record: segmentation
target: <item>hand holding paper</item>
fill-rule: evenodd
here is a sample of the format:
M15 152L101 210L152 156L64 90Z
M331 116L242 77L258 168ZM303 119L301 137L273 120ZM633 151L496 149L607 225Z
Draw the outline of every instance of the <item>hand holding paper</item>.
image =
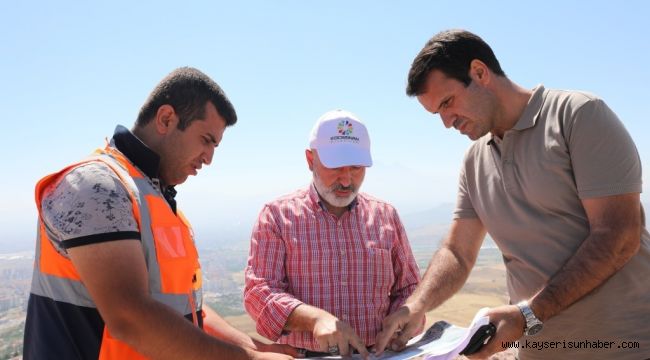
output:
M486 314L498 330L492 340L473 356L468 356L469 359L481 359L486 358L495 353L503 350L501 344L508 342L513 342L522 337L525 326L525 321L519 309L513 305L505 305L490 309Z

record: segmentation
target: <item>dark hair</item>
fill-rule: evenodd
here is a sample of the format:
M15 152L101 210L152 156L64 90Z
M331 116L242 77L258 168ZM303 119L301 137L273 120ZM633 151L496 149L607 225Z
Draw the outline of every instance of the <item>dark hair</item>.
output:
M406 93L410 96L416 96L422 94L428 76L430 72L437 69L449 77L459 80L467 86L472 82L469 73L471 61L477 59L485 63L490 70L499 76L506 76L490 46L478 36L465 30L445 30L433 36L414 59L409 72Z
M167 104L173 107L179 118L178 129L183 130L189 126L192 121L205 118L205 107L208 101L213 104L221 117L225 120L227 127L236 123L237 117L234 107L218 84L205 74L197 69L189 67L181 67L173 71L158 83L141 108L135 126L140 127L146 125L154 118L160 106Z

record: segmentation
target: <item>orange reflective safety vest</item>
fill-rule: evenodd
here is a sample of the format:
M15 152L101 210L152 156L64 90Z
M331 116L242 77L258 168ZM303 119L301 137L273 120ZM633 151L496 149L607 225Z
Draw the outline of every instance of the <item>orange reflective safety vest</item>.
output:
M192 319L197 326L202 326L201 312L202 298L200 267L190 225L180 211L175 214L161 193L153 186L145 175L139 170L121 153L113 147L108 146L104 149L99 149L89 158L43 178L36 186L36 201L39 212L39 221L34 272L31 293L52 300L77 306L97 309L94 302L71 261L56 250L48 236L45 226L40 215L41 201L49 190L69 172L80 165L95 161L103 162L113 170L129 193L133 207L133 213L139 227L143 253L147 265L149 288L152 298L176 310L179 314ZM144 357L126 344L112 337L108 329L104 326L99 352L99 359L140 359Z

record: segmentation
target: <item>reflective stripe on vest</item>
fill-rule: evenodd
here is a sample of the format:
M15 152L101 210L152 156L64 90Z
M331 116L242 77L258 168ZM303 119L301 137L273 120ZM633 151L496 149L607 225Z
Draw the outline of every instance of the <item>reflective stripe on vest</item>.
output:
M96 308L71 261L56 250L51 241L41 216L41 201L52 184L55 184L76 167L95 161L101 162L113 170L129 193L133 207L134 217L140 230L142 247L148 271L149 291L154 299L174 309L182 315L192 314L195 324L198 324L195 313L202 307L201 274L197 254L190 225L179 210L175 215L162 195L153 187L144 175L127 160L123 154L108 145L104 150L99 149L90 157L78 163L67 167L57 173L46 176L36 185L36 201L39 212L39 222L34 271L31 293L79 306ZM128 353L128 359L141 357L125 344L111 337L105 327L99 359L111 359L124 358Z

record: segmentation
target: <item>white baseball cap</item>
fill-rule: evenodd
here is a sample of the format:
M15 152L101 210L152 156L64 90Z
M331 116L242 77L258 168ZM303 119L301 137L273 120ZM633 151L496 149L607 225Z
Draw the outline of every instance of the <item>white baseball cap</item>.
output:
M335 168L347 166L363 166L368 167L372 166L372 160L370 152L370 139L365 125L353 114L347 111L338 109L330 111L321 116L316 123L311 131L309 145L311 149L317 150L318 156L322 164L328 168Z

